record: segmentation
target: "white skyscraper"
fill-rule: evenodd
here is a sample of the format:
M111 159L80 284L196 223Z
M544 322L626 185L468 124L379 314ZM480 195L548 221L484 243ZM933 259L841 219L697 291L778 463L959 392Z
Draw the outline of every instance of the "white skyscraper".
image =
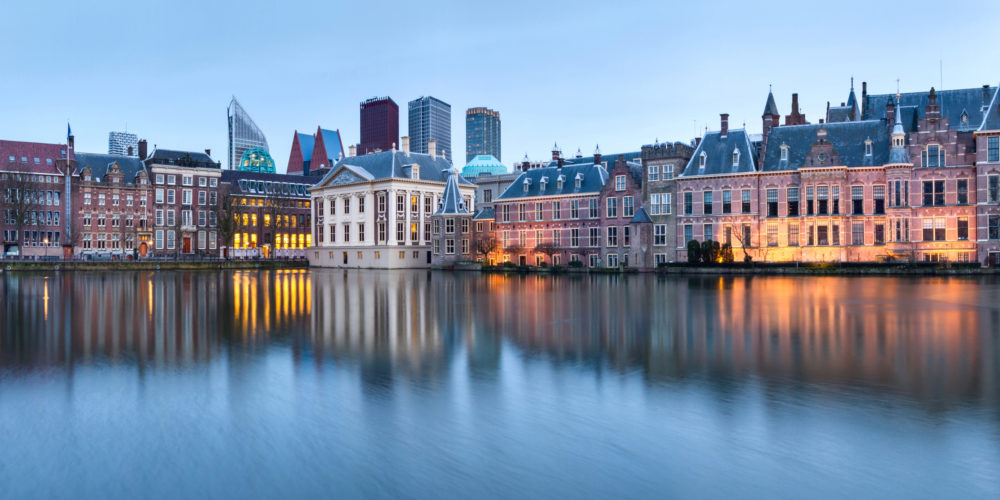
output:
M230 169L236 170L245 150L257 147L269 152L269 147L262 131L257 126L235 98L234 96L227 109L229 133L229 149L228 153Z

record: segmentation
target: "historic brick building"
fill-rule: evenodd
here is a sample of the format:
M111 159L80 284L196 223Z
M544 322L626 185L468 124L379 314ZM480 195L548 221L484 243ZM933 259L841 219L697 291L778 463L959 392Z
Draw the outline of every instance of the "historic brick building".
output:
M264 173L226 170L222 171L220 197L230 197L229 210L237 222L237 230L230 242L219 241L219 245L227 248L231 257L273 258L305 258L305 248L312 246L312 218L311 199L308 188L319 181L319 177L296 175Z
M143 161L152 184L153 232L153 255L160 257L202 256L214 257L219 255L217 236L217 206L219 198L219 180L221 176L221 163L212 160L207 150L203 153L161 149L157 149ZM140 141L140 157L145 157L145 141Z
M475 251L473 247L474 237L473 214L463 198L460 187L459 175L455 169L451 169L446 172L447 182L442 196L435 211L431 217L432 227L432 264L447 265L462 261L472 261L475 257Z
M653 265L675 261L677 248L676 213L674 209L674 201L676 197L676 177L683 171L693 154L694 147L680 142L668 143L661 143L657 141L651 145L643 145L641 152L641 160L644 170L642 198L646 211L652 222L651 249Z
M71 213L72 173L75 161L73 136L68 135L66 144L56 144L0 140L0 220L0 229L2 236L2 258L68 258L72 251L72 217Z
M82 258L108 258L133 259L147 256L152 242L152 205L150 201L151 188L147 173L141 160L134 156L82 153L77 153L73 197L73 216L76 233L73 238L74 256Z

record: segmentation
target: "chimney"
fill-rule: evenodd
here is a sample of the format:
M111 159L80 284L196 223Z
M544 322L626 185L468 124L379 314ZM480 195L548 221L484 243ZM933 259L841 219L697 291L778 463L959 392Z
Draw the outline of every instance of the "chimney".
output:
M211 156L211 150L209 149L205 149L204 151L207 156Z
M594 158L594 165L598 165L602 164L602 155L598 145L595 149Z
M928 98L928 104L925 110L927 118L933 123L936 119L940 118L940 108L937 104L937 98L935 89L932 87L930 90Z
M727 113L720 114L721 120L721 137L726 137L728 133L728 124L729 114Z
M138 142L138 153L140 160L145 160L147 157L147 140L143 139Z
M402 143L402 151L407 155L411 154L410 153L410 148L409 137L404 135L401 139Z
M527 156L525 156L525 157L521 164L521 169L523 172L527 172L530 168L530 162Z
M355 145L349 145L348 157L355 157L357 153L357 146Z
M793 92L792 97L792 104L790 114L785 117L785 125L801 125L807 123L805 115L801 114L799 109L798 94Z
M557 165L559 169L563 168L564 164L564 158L560 157L557 160Z
M886 109L886 115L890 128L894 122L895 118L895 102L892 98L887 102Z
M864 117L867 110L867 82L862 81L862 86L861 109L862 117Z
M556 161L560 159L561 153L557 144L558 143L554 143L554 144L551 154L552 152L552 161Z
M428 153L432 158L436 158L437 154L437 141L434 139L432 139L428 141Z
M133 156L133 148L132 146L128 146L127 149L127 156Z
M983 87L982 93L983 107L989 106L990 102L990 85L986 83Z

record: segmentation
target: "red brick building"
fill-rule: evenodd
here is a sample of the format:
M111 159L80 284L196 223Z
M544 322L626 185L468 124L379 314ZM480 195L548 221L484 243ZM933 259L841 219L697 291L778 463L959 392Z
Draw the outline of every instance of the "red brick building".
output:
M7 258L61 258L69 251L72 219L70 212L72 183L72 171L74 163L73 136L68 136L67 144L58 144L0 140L0 203L0 234L2 238L2 257Z

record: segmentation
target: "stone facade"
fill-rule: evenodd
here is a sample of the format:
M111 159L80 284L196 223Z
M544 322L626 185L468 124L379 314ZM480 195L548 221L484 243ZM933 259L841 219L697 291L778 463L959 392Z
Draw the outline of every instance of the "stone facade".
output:
M646 210L652 221L651 247L652 265L676 261L677 257L676 213L674 206L676 195L676 178L683 170L692 156L694 147L681 143L657 143L642 146L643 185L642 198Z

